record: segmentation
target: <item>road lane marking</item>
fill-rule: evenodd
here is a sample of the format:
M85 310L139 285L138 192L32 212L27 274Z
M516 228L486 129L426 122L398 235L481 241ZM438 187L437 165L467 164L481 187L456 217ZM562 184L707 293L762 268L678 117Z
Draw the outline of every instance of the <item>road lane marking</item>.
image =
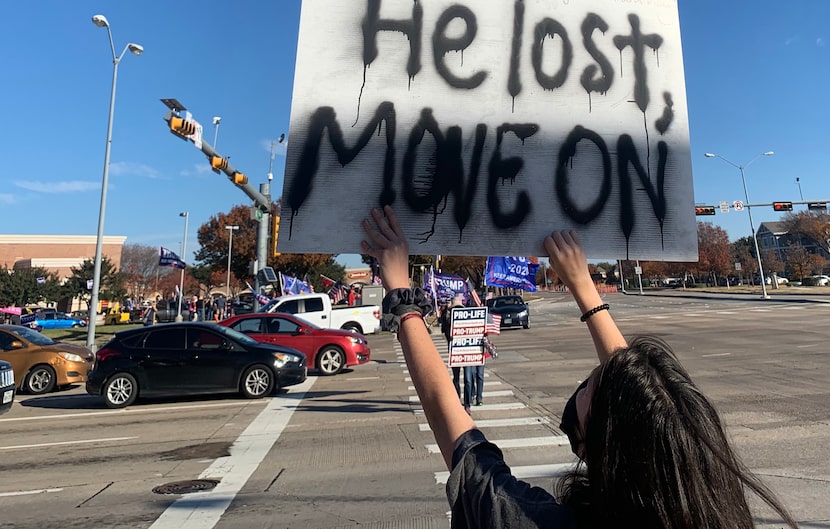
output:
M569 441L567 436L546 436L544 437L535 437L515 439L488 440L502 449L534 447L549 446L569 446ZM441 453L437 444L428 444L424 447L431 453Z
M343 378L343 380L352 381L376 380L380 378L379 376L374 376L372 377L368 377L348 378Z
M562 464L555 464L537 465L519 466L511 467L511 475L517 479L544 478L559 478L572 471L576 468L576 463L566 463ZM447 470L439 472L435 472L434 476L437 484L446 484L450 474Z
M219 484L211 491L183 495L167 507L149 529L210 529L217 524L238 493L265 458L289 422L294 412L317 378L308 378L301 384L292 387L292 392L285 395L273 397L264 408L235 441L229 450L230 456L217 458L207 469L200 474L199 479L220 479Z
M719 353L703 355L700 357L705 358L713 357L728 356L732 354L733 353L727 352L725 353Z
M30 417L26 417L8 418L0 419L0 423L5 422L15 422L69 418L97 416L118 415L148 413L160 411L176 411L207 408L242 406L250 405L251 401L238 401L240 402L226 403L204 404L188 406L173 406L150 408L146 407L138 408L130 408L108 411L77 413L58 415L53 415Z
M476 427L481 428L490 428L501 427L520 426L549 424L550 419L543 417L526 417L524 418L496 419L480 420L475 421ZM419 423L419 431L424 432L431 431L429 425L426 423Z
M489 387L495 385L500 385L503 383L500 381L489 381L485 384ZM408 386L407 390L411 391L415 391L415 386ZM411 380L404 380L406 381L410 381L411 383Z
M483 391L482 397L500 397L513 396L512 390L500 390L496 391ZM409 402L418 402L420 401L419 397L416 395L409 397Z
M125 437L107 438L58 442L34 444L22 445L0 446L0 450L9 450L33 448L40 447L57 446L79 444L97 443L138 439L137 435L132 437Z
M10 492L4 493L0 493L0 497L9 497L27 495L31 495L47 493L51 493L60 492L64 490L63 488L51 488L49 489L40 489L25 491Z

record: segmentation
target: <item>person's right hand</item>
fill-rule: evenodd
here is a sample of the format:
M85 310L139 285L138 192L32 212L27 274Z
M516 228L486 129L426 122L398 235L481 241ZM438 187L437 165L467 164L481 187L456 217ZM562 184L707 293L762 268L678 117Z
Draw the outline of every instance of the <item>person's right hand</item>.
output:
M367 254L377 259L379 266L379 271L383 284L387 291L400 288L410 288L409 273L409 251L407 239L391 207L387 205L382 212L377 209L372 209L371 213L374 223L365 218L362 223L363 228L371 244L364 239L361 243L362 253Z
M552 266L565 285L572 290L584 282L592 284L591 278L587 265L587 260L581 243L575 231L555 231L544 239L543 244L548 254Z

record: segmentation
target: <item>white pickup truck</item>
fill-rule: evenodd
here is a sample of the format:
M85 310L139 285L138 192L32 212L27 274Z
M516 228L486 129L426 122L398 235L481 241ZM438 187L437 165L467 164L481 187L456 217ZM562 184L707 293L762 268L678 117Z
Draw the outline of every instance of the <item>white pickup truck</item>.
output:
M268 313L280 312L293 314L323 328L330 328L347 330L363 334L372 334L380 331L380 324L381 308L375 305L359 306L332 306L331 300L327 294L302 294L278 297L272 300L259 310Z

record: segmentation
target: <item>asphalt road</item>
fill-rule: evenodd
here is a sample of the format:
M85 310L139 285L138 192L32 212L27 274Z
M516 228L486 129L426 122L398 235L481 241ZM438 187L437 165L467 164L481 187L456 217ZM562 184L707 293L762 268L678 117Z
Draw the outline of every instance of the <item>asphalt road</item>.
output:
M2 528L266 528L339 529L446 528L448 506L443 492L446 473L404 367L398 345L389 334L370 338L373 362L333 377L310 376L306 383L266 400L250 401L233 396L142 402L125 410L112 411L78 387L41 397L18 396L12 411L0 418L0 507ZM736 447L748 465L778 492L805 528L830 528L830 305L796 297L763 301L754 296L688 297L605 295L624 334L647 332L665 338L721 412ZM575 462L558 427L562 406L575 387L596 363L591 343L574 305L565 294L544 294L532 304L531 329L506 330L494 339L500 354L486 369L484 406L473 408L473 417L487 436L501 445L515 473L550 490L557 472ZM759 509L756 516L759 526L779 527L768 511ZM185 487L216 486L205 492L178 494ZM443 351L444 340L437 328L432 335Z

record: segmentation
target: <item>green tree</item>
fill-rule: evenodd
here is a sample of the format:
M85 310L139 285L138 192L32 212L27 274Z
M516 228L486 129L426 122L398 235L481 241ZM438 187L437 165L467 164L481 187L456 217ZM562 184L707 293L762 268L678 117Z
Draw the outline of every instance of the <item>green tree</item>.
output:
M88 281L92 281L94 274L94 260L88 258L78 267L72 267L70 275L63 286L64 295L71 298L77 297L86 303L88 310L92 291L88 287ZM101 264L101 269L99 293L99 300L121 300L125 297L127 292L124 283L123 275L116 270L111 260L104 255Z
M30 268L8 269L4 268L0 269L0 300L8 306L22 306L44 302L56 302L62 297L62 291L57 274L40 267Z

